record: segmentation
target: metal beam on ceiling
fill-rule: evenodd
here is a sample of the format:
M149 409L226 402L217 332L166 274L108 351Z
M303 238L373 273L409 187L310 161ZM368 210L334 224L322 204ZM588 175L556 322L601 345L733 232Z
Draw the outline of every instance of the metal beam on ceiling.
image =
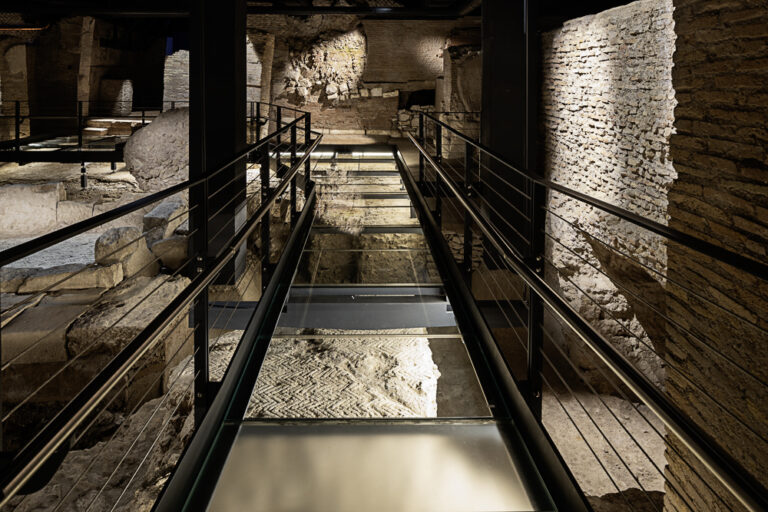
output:
M434 8L425 7L419 8L384 7L341 7L333 6L327 7L305 6L286 6L277 5L273 6L248 6L248 14L257 15L280 15L301 16L324 15L350 15L380 19L455 19L463 16L456 9Z

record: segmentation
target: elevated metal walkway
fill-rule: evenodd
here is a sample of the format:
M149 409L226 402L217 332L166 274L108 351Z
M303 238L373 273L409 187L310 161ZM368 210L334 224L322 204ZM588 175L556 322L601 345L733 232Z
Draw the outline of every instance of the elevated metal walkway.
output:
M158 510L272 511L288 510L317 511L491 511L550 510L555 508L545 484L513 421L485 397L498 395L480 380L458 325L444 283L403 182L404 161L397 159L395 147L319 148L335 156L320 161L313 171L318 213L306 212L306 237L294 245L301 253L294 271L286 268L285 278L291 280L283 302L273 307L273 332L264 331L263 360L251 359L247 365L253 386L243 386L231 400L235 404L250 403L242 415L230 415L204 461L191 490L183 479L184 461L159 504ZM436 401L436 413L424 414L393 388L384 400L403 400L401 409L388 409L389 404L369 407L372 397L361 389L375 388L377 379L392 384L392 376L376 373L376 357L400 358L415 345L422 350L408 363L424 367L426 374L385 366L398 379L416 379L404 384L423 401ZM299 365L275 347L299 347L309 345L333 353L317 368ZM345 351L364 351L375 373L356 372ZM282 371L279 378L292 394L262 385L266 372L274 372L276 367ZM258 303L240 304L241 329ZM440 372L436 388L422 389L435 367ZM254 400L294 402L264 410ZM214 302L209 317L214 318L231 304ZM452 401L449 417L442 412L441 402Z

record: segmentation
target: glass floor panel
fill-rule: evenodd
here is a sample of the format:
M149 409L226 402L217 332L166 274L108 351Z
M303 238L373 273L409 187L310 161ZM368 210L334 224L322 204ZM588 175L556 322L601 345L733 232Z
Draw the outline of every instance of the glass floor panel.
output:
M339 247L331 248L328 243L325 247L303 251L294 285L319 284L377 284L381 285L406 284L441 284L441 280L436 266L429 251L425 249L362 249ZM337 237L343 242L343 237Z
M247 421L241 425L207 510L218 512L361 512L451 512L534 511L533 499L541 485L529 470L518 462L526 460L527 454L511 452L501 425L491 421L466 421L462 422L384 422L273 424Z
M406 206L360 207L335 204L324 208L315 224L349 226L353 227L373 225L377 226L394 225L420 225L416 217L411 215L411 208Z

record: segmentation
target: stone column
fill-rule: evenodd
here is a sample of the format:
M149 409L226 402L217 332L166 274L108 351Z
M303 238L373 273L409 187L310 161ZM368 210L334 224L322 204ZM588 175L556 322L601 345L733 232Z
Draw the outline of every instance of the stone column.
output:
M28 89L27 46L12 39L6 39L0 46L0 97L0 111L3 116L13 116L15 112L15 100L20 101L20 112L23 117L29 113L28 106L29 93ZM0 140L7 140L15 136L15 119L7 118L0 126ZM25 137L29 135L29 121L25 120L21 125L20 136Z
M95 18L88 16L84 16L82 22L82 30L80 38L80 53L79 68L77 86L77 100L83 102L83 115L88 115L90 106L88 102L92 99L91 91L92 83L92 75L91 71L92 67L93 54L95 31Z
M267 103L272 101L272 70L274 58L275 46L275 38L274 34L264 32L255 30L249 30L247 35L248 43L253 49L257 57L261 67L259 81L259 91L258 96L254 100ZM259 136L264 137L268 131L268 126L266 125L261 127Z

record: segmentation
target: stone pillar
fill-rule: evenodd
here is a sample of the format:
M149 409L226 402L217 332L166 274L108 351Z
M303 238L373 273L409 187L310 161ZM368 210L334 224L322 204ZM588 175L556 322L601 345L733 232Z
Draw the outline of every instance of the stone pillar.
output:
M260 64L260 68L258 94L254 96L254 101L258 101L268 103L272 101L272 69L274 60L275 46L275 38L274 34L267 33L260 31L248 30L248 43L250 48L252 48ZM264 137L268 131L268 126L266 125L261 127L259 137Z
M23 117L29 113L29 106L27 102L29 98L27 61L28 55L26 44L16 44L12 39L4 41L4 44L0 44L0 111L3 116L15 116L15 100L20 101L20 112ZM15 137L15 118L6 118L0 126L0 140L8 140ZM25 119L20 128L20 136L25 137L30 134L29 121Z
M88 16L84 16L82 22L82 30L80 38L80 52L79 67L77 87L77 100L83 102L83 115L89 115L89 101L93 99L91 94L92 78L92 66L95 31L95 18Z

